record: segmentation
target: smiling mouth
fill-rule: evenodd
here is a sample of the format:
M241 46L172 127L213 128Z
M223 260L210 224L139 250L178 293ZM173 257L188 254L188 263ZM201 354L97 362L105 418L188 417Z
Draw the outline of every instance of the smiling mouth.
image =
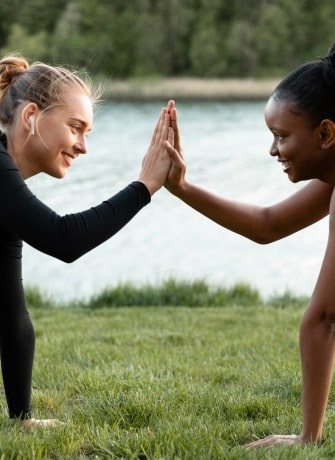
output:
M291 165L290 161L283 160L279 161L281 162L283 171L286 172L288 170Z
M64 157L69 165L71 165L73 160L76 157L74 157L69 154L65 152L62 152L63 157Z

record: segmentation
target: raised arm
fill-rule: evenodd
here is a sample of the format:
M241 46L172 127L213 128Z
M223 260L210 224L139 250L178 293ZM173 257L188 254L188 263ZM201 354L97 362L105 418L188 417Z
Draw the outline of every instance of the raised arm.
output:
M131 220L144 206L150 202L151 196L163 185L170 166L170 159L164 147L164 141L168 139L170 129L170 117L164 108L161 113L139 175L138 180L133 182L118 193L99 204L89 209L64 216L59 215L35 197L24 182L20 173L9 154L0 141L0 225L9 229L32 246L41 251L66 262L71 262L110 238Z
M174 147L166 141L166 147L172 161L172 166L165 185L168 190L187 204L199 212L225 228L242 235L256 242L263 244L272 242L287 236L321 219L329 213L329 203L333 187L318 180L313 180L300 190L288 198L272 206L264 207L239 202L222 197L202 187L188 182L185 177L186 171L186 164L183 157L178 126L176 109L171 109L171 124L175 132Z

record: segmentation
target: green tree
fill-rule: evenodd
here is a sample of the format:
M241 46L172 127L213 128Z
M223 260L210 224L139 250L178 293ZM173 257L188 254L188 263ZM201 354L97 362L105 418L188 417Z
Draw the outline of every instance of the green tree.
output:
M53 32L58 19L62 13L68 2L68 0L20 0L15 16L15 22L19 24L29 33L33 35L40 31L44 31L49 33Z
M230 2L226 1L213 0L207 1L201 0L199 5L190 47L190 56L193 74L204 77L214 77L226 75L228 70L227 41L227 36L229 32L229 20L231 12L231 7Z
M304 19L306 32L305 43L301 55L303 60L309 59L317 56L324 55L328 48L335 40L334 26L335 20L335 2L327 0L306 0L306 13Z
M227 74L243 76L247 76L253 73L257 64L257 53L255 45L255 30L249 22L244 20L238 20L234 21L227 37L227 53L229 57L229 71L227 68Z
M16 21L16 13L19 9L20 5L20 0L1 0L0 5L0 49L5 45L7 40L10 33L11 28L12 24Z
M265 68L278 70L282 70L284 66L284 61L286 61L291 52L291 44L292 38L290 35L288 17L287 13L278 5L273 4L264 9L260 14L255 31L256 38L255 43L258 59L258 66L263 69Z
M58 22L52 42L52 57L58 62L68 62L76 66L85 67L91 72L98 74L107 74L113 76L126 76L132 74L134 39L133 26L135 21L134 16L129 9L118 7L116 12L111 5L106 5L101 2L97 4L91 1L70 1Z
M205 77L220 77L281 75L302 62L324 54L334 39L335 4L333 0L190 0L0 0L0 53L17 50L31 58L88 68L90 73L116 77L128 77L136 75L191 75Z
M13 52L22 54L26 58L30 61L41 60L46 56L47 40L47 36L46 32L42 31L38 32L34 35L28 34L25 29L21 26L17 24L13 24L10 31L6 46L0 49L1 55L13 54Z
M189 45L194 17L194 0L185 0L181 2L177 0L171 0L167 2L163 2L146 0L138 0L136 4L136 36L135 55L136 65L135 72L139 75L153 74L164 75L179 74L185 72L189 67Z

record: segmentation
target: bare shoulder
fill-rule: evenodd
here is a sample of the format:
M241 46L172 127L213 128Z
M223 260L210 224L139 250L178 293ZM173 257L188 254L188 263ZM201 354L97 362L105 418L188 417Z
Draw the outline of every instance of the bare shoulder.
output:
M330 201L329 213L330 217L330 225L335 228L335 187L332 192L331 198Z

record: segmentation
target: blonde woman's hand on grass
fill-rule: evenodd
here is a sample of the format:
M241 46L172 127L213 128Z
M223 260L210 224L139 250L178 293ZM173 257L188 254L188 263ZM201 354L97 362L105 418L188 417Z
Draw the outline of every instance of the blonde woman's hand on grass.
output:
M281 446L285 445L287 446L291 446L299 444L303 444L300 436L294 434L290 435L271 435L267 437L250 443L245 446L249 449L265 447Z

